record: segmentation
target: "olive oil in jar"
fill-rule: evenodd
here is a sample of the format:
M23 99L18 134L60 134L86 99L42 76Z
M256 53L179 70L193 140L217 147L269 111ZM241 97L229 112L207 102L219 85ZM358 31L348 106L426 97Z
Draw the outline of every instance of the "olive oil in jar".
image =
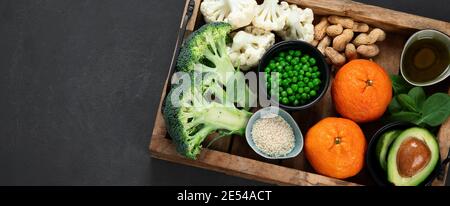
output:
M410 45L405 54L403 61L403 70L405 77L413 81L422 83L431 81L435 79L439 76L446 70L450 60L449 52L446 46L437 40L429 38L418 40Z

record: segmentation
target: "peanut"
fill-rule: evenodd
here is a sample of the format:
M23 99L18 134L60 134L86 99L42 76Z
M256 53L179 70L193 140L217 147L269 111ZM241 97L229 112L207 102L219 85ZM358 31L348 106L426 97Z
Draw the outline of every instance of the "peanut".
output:
M335 37L333 40L333 49L334 49L339 52L344 50L346 45L352 40L354 34L352 30L350 29L345 29L340 35Z
M319 23L315 26L314 31L314 39L319 41L323 39L325 35L326 29L329 24L326 17L323 17Z
M328 21L332 24L340 24L345 28L349 29L353 29L353 26L354 22L351 18L336 16L333 15L328 17Z
M346 45L345 51L345 55L348 61L350 61L358 58L358 56L355 45L354 45L350 43Z
M368 45L373 44L378 41L382 41L385 39L386 35L384 31L378 28L374 28L369 34L363 33L360 34L355 38L353 42L357 47L361 45Z
M379 49L377 45L373 44L371 45L361 45L357 47L357 53L367 58L369 58L377 56L379 53Z
M338 67L343 65L344 63L345 65L346 60L345 56L341 54L331 47L327 47L325 50L325 55L331 60L332 64Z
M326 32L328 36L333 37L340 35L343 31L343 29L342 25L338 24L336 25L332 25L327 27Z
M368 25L364 23L354 22L354 24L352 30L355 32L364 32L364 33L369 31L369 27Z
M325 48L329 46L331 42L331 38L329 36L325 36L319 43L317 47L318 50L323 54L325 54Z
M311 45L313 45L315 47L318 45L319 41L314 39L311 43Z

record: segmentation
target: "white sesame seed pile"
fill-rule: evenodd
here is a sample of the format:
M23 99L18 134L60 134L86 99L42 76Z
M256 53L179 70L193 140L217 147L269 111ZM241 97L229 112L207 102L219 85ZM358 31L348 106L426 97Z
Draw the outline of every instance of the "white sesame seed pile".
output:
M253 126L252 131L252 137L255 144L257 148L264 153L270 156L276 157L283 156L287 154L292 151L294 147L295 141L293 130L290 126L284 119L277 115L277 116L270 118L262 118L257 120Z

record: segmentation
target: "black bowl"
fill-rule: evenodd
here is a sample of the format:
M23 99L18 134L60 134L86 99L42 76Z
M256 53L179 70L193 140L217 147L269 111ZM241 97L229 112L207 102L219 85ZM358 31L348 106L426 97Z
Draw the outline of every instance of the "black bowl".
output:
M388 131L395 130L405 130L412 127L415 127L416 125L410 123L402 122L393 122L384 126L377 131L372 137L369 143L366 155L366 164L368 168L369 172L376 183L381 186L392 186L394 185L387 180L387 172L381 168L376 156L376 148L378 141L383 134ZM441 166L440 159L439 159L434 170L421 184L421 186L426 186L431 185L431 182L436 178L440 171Z
M264 69L268 64L279 52L293 49L300 50L303 54L307 54L312 57L316 58L316 64L321 74L320 78L322 82L317 95L316 98L306 104L297 106L284 105L271 98L270 98L270 94L268 94L266 85L264 84L262 89L264 93L271 99L271 103L277 105L282 108L289 111L298 110L304 109L312 106L319 101L323 97L329 86L330 82L330 72L327 64L325 58L319 50L312 45L306 42L302 41L283 41L274 45L265 53L260 62L258 68L258 75L264 75ZM263 76L257 79L265 79Z

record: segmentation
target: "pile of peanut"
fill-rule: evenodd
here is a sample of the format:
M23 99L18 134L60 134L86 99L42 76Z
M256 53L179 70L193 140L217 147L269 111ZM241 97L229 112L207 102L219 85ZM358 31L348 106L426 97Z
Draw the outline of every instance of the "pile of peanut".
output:
M357 22L350 18L337 16L329 16L327 17L322 17L320 22L314 27L314 40L312 44L317 47L320 52L326 56L327 62L333 65L337 68L339 68L347 62L359 58L371 58L377 56L379 53L379 47L374 43L382 41L385 39L386 35L384 31L378 28L370 28L368 24Z

